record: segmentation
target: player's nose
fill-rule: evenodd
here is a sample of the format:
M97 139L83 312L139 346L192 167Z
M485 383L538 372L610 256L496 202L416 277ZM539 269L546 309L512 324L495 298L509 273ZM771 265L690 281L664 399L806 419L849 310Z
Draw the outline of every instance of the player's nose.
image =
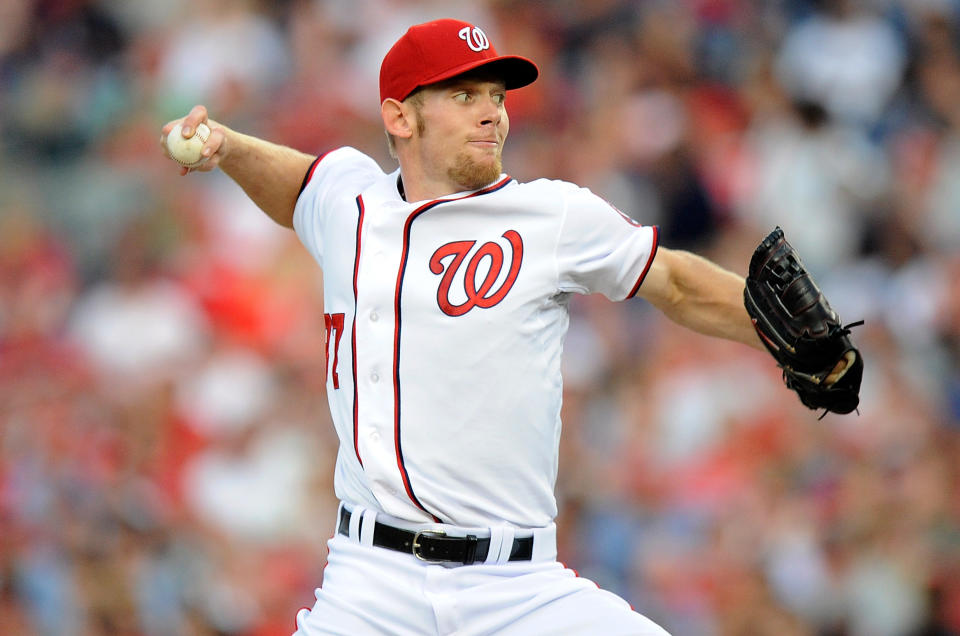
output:
M480 126L491 125L498 125L502 118L502 110L499 103L495 98L492 97L482 101L480 115Z

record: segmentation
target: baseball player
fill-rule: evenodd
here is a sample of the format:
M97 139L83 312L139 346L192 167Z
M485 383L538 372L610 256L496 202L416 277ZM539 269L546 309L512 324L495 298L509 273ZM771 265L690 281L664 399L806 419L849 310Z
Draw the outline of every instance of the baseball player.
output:
M498 54L481 27L448 18L411 27L383 58L380 75L381 118L400 169L387 173L361 151L345 146L315 157L242 134L210 119L201 105L182 118L186 138L203 122L211 128L200 172L220 167L274 220L293 229L324 271L329 403L340 442L334 486L341 503L329 545L328 564L313 607L297 614L297 634L516 634L666 634L661 627L557 561L554 492L561 425L561 356L571 294L601 293L616 301L642 296L681 325L763 349L743 304L744 279L692 254L658 247L658 228L638 224L586 189L559 180L519 183L501 170L501 153L509 128L506 93L535 81L539 68L527 58Z

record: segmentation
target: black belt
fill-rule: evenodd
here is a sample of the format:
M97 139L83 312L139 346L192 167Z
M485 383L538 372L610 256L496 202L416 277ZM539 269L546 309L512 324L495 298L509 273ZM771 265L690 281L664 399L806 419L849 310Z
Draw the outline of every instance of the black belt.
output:
M468 565L486 560L490 544L490 539L468 535L464 537L449 537L442 531L429 530L425 531L411 531L376 522L373 534L373 545L380 547L410 554L424 561L438 563L442 562L457 563ZM514 538L508 561L528 561L532 559L533 537ZM338 528L338 533L349 536L351 513L344 508L341 512ZM360 528L364 520L361 517Z

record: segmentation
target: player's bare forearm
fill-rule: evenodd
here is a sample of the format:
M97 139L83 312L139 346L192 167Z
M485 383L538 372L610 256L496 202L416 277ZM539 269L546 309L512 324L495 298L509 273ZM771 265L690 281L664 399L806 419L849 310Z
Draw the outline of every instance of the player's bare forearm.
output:
M743 304L744 278L690 252L672 250L661 247L638 294L650 302L676 323L703 334L727 339L743 343L760 350L764 350Z
M303 179L314 158L297 150L235 131L210 119L205 106L197 105L184 118L169 122L162 128L161 145L167 155L174 159L175 152L167 145L167 137L180 122L182 137L190 138L200 124L206 124L211 131L202 148L202 159L197 163L192 163L196 158L190 158L189 167L181 165L181 174L185 175L193 171L207 172L219 167L239 185L254 202L269 216L283 226L292 227L294 209Z
M235 181L260 208L279 224L292 228L294 209L303 179L314 158L297 150L234 131L226 131L226 141L227 149L219 164L222 170Z

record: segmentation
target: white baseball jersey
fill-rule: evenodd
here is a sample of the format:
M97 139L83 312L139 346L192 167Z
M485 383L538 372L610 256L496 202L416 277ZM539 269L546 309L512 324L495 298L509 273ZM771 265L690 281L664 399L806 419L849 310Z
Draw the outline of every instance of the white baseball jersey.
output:
M405 202L398 191L399 170L386 175L370 157L346 146L319 157L305 177L293 218L297 234L324 271L329 403L340 442L334 486L339 499L412 521L479 527L506 524L527 528L548 525L558 512L554 495L560 430L562 344L569 321L567 303L571 293L601 293L616 301L635 296L655 256L658 239L656 227L638 225L590 191L565 182L542 180L521 184L505 175L486 188L429 201Z

